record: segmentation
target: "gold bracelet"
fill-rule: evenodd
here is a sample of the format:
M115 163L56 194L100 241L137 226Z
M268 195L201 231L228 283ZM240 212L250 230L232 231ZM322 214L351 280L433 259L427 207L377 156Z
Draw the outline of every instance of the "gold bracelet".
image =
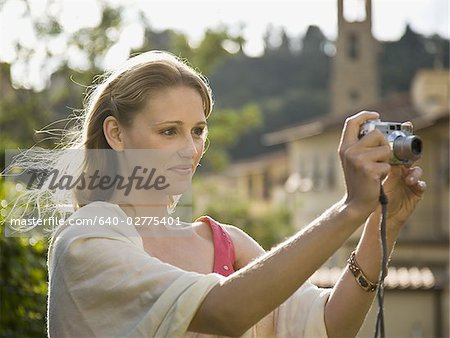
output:
M355 278L357 282L362 289L367 292L373 292L377 289L378 285L378 283L374 283L369 280L365 275L360 267L356 261L356 253L354 250L347 261L349 269Z

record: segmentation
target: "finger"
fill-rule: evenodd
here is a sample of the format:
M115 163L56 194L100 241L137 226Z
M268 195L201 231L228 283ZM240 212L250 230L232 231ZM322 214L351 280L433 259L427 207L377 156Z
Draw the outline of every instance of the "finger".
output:
M412 187L411 185L411 189L416 196L421 197L422 195L425 191L427 186L425 181L420 180L415 184Z
M366 148L365 147L364 151L355 156L357 161L361 163L369 163L374 162L383 163L388 163L391 157L391 151L389 146L376 146L378 147Z
M418 181L416 185L417 189L421 192L424 192L425 191L427 186L425 181Z
M376 112L363 111L346 119L342 133L341 140L341 146L347 146L348 144L352 144L358 141L359 132L361 125L369 120L378 119L380 115Z
M390 173L391 167L388 163L382 162L378 162L373 165L374 178L375 178L382 181Z
M406 166L402 165L393 165L389 174L388 180L385 183L395 186L399 181L403 182L408 186L413 186L419 181L422 176L422 169L418 167L410 168Z
M388 140L386 139L381 131L377 129L375 129L366 135L362 138L359 141L362 146L370 147L385 146L390 147Z
M408 172L406 174L405 181L407 185L413 185L417 184L422 176L423 172L422 168L418 167L413 167L415 168L409 168Z

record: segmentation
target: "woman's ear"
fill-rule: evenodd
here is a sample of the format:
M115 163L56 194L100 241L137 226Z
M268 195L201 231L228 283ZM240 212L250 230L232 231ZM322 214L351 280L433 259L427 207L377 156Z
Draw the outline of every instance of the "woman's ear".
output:
M118 122L116 118L112 116L108 116L103 123L103 132L107 141L111 148L117 151L123 151L124 147L123 140L122 129Z

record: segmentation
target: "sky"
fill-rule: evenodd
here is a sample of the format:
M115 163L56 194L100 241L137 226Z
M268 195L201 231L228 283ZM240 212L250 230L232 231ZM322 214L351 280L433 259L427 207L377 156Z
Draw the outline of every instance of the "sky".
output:
M144 12L153 30L174 29L187 34L193 44L199 41L207 28L216 28L222 25L227 25L232 33L241 31L247 41L243 51L252 56L259 56L263 50L263 36L269 24L276 28L284 28L290 37L302 37L309 25L318 25L329 39L335 39L337 32L337 0L331 0L126 0L103 0L112 5L125 4L123 13L126 24L120 32L105 32L118 40L107 54L104 61L104 67L109 68L127 58L130 48L137 47L142 42L143 32L136 19L140 9ZM449 38L449 9L448 0L373 0L373 33L376 38L383 41L399 39L404 32L406 24L410 24L414 30L425 35L437 34ZM29 87L42 88L45 84L45 77L41 76L43 71L49 73L58 65L46 62L45 49L32 31L30 22L22 17L25 7L23 0L0 0L0 61L10 62L16 58L13 46L15 42L19 41L35 50L35 58L27 65L16 64L12 70L15 81ZM28 0L32 16L36 20L48 13L59 17L65 31L73 32L82 27L96 26L99 22L101 5L97 0ZM83 58L79 50L69 48L62 37L49 42L49 48L56 53L67 53L74 67L83 69ZM364 0L345 0L345 13L348 20L360 19L364 4Z

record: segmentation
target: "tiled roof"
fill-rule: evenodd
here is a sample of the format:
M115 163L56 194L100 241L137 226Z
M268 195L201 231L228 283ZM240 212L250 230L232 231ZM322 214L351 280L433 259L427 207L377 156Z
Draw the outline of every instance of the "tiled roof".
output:
M420 289L424 290L433 289L437 286L437 280L435 274L427 267L417 268L419 267L389 267L387 276L384 284L386 289L410 289L408 290ZM322 267L311 276L311 282L320 287L333 287L344 270L342 268L334 267L332 268Z

